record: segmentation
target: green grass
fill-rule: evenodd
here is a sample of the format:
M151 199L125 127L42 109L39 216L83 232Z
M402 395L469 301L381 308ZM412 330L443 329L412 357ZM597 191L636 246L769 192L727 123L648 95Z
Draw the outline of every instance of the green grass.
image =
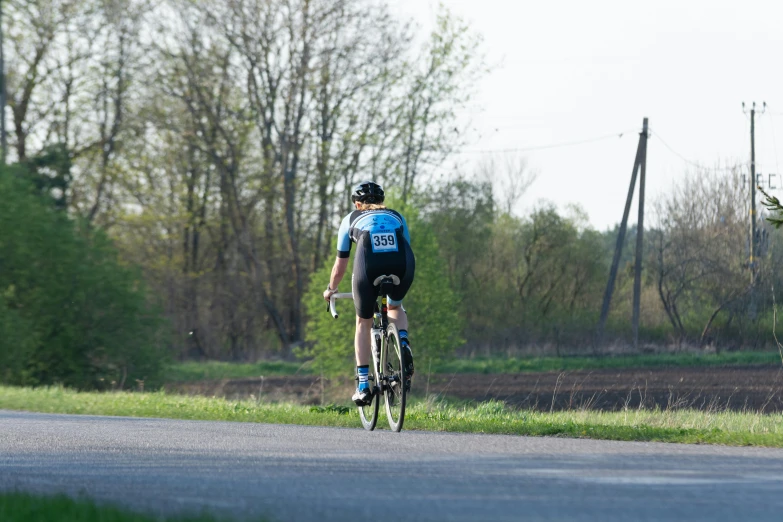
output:
M763 414L748 412L677 410L633 410L617 412L603 412L578 410L548 413L511 409L501 402L493 401L475 405L420 401L411 405L406 416L405 429L419 430L592 438L597 439L626 440L783 447L783 414ZM57 387L32 389L28 388L0 387L0 409L24 410L41 412L253 422L351 427L358 428L360 424L355 409L343 406L313 407L289 404L270 404L253 401L231 401L215 398L170 395L162 392L148 393L81 393Z
M591 357L541 357L531 358L497 357L466 359L454 359L434 365L432 369L434 373L507 373L629 368L757 365L781 365L781 359L778 352L730 352L719 354L674 354ZM187 362L171 364L165 377L168 382L188 382L206 380L232 379L276 375L312 374L309 363L278 361L264 361L256 363L235 363L215 361Z
M84 499L74 500L62 495L49 497L19 493L0 493L0 520L4 522L45 522L56 521L79 522L213 522L217 519L208 516L188 517L152 517L109 506L99 506L88 500Z

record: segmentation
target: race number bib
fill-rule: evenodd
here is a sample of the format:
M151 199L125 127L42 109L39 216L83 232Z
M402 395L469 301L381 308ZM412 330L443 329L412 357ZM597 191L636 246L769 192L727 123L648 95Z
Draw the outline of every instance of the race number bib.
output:
M372 252L396 252L398 249L395 232L385 232L383 233L375 233L371 234Z

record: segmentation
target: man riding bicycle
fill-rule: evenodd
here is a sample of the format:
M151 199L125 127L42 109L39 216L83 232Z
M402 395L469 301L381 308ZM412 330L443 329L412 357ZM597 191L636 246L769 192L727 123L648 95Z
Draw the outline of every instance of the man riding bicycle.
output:
M352 243L357 244L352 277L352 291L356 312L355 352L357 368L358 385L352 399L359 407L366 404L372 399L372 392L368 380L369 371L372 321L378 290L372 283L381 275L396 275L401 282L389 292L388 317L397 327L402 345L402 354L406 372L405 387L410 390L410 379L414 371L412 353L407 333L408 323L402 301L414 279L415 261L410 244L410 237L406 221L401 214L384 206L384 189L374 181L362 181L354 187L351 198L356 209L343 219L338 233L337 246L337 255L328 286L323 295L328 302L346 272Z

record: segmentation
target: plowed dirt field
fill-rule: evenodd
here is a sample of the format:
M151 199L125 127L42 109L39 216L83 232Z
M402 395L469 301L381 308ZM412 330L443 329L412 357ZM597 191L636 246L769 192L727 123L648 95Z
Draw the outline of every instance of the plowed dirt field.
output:
M783 369L779 366L744 366L740 367L713 367L661 368L505 374L435 374L427 381L425 375L417 375L414 381L414 393L479 401L499 399L517 407L551 410L587 408L605 410L617 410L627 407L693 408L704 410L748 410L768 412L783 412ZM342 402L347 398L354 383L346 379L337 385L323 385L317 376L276 376L244 379L171 384L166 389L180 393L239 398L260 398L266 400L292 400L307 404L318 404L324 400Z

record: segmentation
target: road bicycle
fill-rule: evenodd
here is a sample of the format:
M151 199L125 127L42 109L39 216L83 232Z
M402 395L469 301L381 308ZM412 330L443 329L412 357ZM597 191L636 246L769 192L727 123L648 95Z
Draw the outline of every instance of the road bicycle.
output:
M387 312L388 294L393 285L399 285L401 279L394 275L383 275L375 279L373 284L377 289L377 296L374 311L371 338L373 364L369 367L369 382L372 393L370 401L366 404L358 407L360 417L363 427L369 431L374 430L378 420L380 397L384 397L386 415L390 428L397 433L402 430L404 420L407 394L405 387L405 371L399 333L395 324L389 322ZM352 293L336 293L331 296L328 309L334 318L338 318L335 303L336 299L353 299Z

